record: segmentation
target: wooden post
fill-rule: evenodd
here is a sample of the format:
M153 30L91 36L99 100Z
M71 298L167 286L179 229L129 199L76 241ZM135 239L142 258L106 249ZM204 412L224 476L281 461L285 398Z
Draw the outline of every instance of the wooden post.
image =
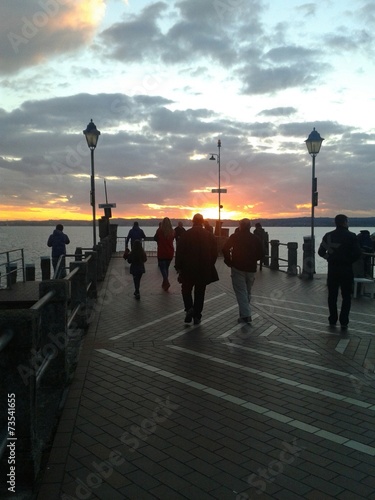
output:
M289 242L287 243L288 253L288 266L287 273L293 275L297 275L298 273L297 260L297 255L298 243L294 242Z
M42 280L49 280L51 277L51 260L49 256L42 256L41 259L41 266L42 276Z
M25 268L26 281L35 281L35 264L27 264L26 263Z
M277 270L279 270L279 240L271 240L270 245L271 243L271 258L270 269Z

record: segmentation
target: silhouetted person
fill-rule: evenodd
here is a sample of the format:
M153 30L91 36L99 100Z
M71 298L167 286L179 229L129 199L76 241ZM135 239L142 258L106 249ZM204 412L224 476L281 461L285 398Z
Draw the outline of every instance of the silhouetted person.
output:
M255 235L250 232L251 224L249 218L245 218L240 221L238 230L231 235L224 245L222 250L225 264L231 268L231 275L233 290L234 290L239 308L239 322L249 323L252 321L250 304L251 296L251 289L253 285L257 268L257 261L262 259L264 255L261 240Z
M200 324L204 302L206 286L211 283L219 279L215 266L217 258L217 247L216 240L212 233L203 228L204 220L202 214L196 214L193 218L193 227L185 232L179 241L176 249L175 262L175 267L179 275L179 280L186 313L185 322L190 323L194 318L194 324ZM194 288L194 301L192 294Z
M354 280L352 264L360 258L362 253L356 235L348 230L348 219L346 215L340 214L335 217L336 229L325 234L318 250L318 254L327 260L328 264L328 276L327 281L328 289L329 325L335 326L339 318L342 329L346 329L349 323L349 314L351 306L351 296ZM339 289L341 289L342 301L340 314L338 316L337 302Z
M179 221L177 226L176 226L174 230L175 232L175 237L176 243L178 242L181 237L186 231L186 230L183 225L183 222L181 221Z
M129 240L130 240L131 249L135 240L139 240L141 241L146 238L146 236L143 230L139 227L139 222L135 221L132 228L130 229L125 241L125 247L128 248Z
M127 259L130 264L130 273L133 277L134 289L135 287L134 295L137 300L141 299L140 298L140 284L142 276L145 272L145 267L144 263L147 261L147 257L140 240L135 240L131 251L127 258Z
M261 224L262 223L257 222L255 225L255 230L254 228L253 234L257 236L261 241L264 255L268 254L267 253L266 233L264 229ZM262 258L260 261L260 270L262 270L263 260Z
M69 237L63 233L63 229L64 229L62 224L57 224L55 229L48 239L47 244L48 247L52 247L52 265L55 272L60 256L65 256L66 254L66 245L70 243ZM65 258L63 257L61 263L59 277L62 278L66 276L65 267Z

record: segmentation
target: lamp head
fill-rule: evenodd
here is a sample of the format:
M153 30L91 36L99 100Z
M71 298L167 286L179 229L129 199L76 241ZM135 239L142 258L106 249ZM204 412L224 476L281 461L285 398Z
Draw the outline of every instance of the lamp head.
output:
M97 129L91 118L91 120L87 127L83 132L86 137L87 142L88 146L93 151L96 147L100 133Z
M309 154L314 156L318 154L320 150L322 143L324 139L320 135L315 129L315 126L313 130L305 141Z
M216 159L213 153L209 159L210 160L215 160Z

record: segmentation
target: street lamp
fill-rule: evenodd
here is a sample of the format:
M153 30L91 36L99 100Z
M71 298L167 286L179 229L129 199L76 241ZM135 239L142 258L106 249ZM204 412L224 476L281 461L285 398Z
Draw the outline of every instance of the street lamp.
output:
M221 189L220 165L220 156L221 140L219 139L217 144L218 148L218 154L212 153L211 154L210 160L214 160L217 159L218 167L218 189L212 189L211 192L214 193L218 193L218 216L217 235L221 236L221 210L223 207L221 204L221 193L225 193L228 191L225 189Z
M315 156L319 153L322 143L324 139L320 135L315 129L315 126L313 130L305 141L307 149L309 153L312 157L312 186L311 209L311 262L308 273L310 278L313 278L313 274L315 273L315 247L314 224L314 207L318 205L317 179L315 176Z
M91 152L91 181L90 202L92 207L93 239L93 246L96 247L96 223L95 200L95 187L94 164L94 151L97 145L98 139L100 134L91 118L91 120L87 127L83 132L86 137L87 144Z

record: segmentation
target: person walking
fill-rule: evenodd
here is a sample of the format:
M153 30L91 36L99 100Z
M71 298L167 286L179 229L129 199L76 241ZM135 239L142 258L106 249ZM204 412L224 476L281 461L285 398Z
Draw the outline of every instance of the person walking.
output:
M216 240L212 233L204 229L204 220L202 214L195 214L193 218L193 227L187 230L180 239L176 249L175 268L179 275L178 279L181 284L181 290L185 311L185 323L191 323L193 319L195 326L201 322L205 293L207 285L219 279L215 266L217 258L217 247ZM194 290L194 300L193 297L193 288Z
M158 265L163 278L162 284L162 288L166 291L170 288L169 275L169 270L170 264L174 256L174 246L175 232L172 226L170 219L166 216L161 223L158 229L155 234L154 239L157 243L157 251Z
M52 263L55 273L60 256L66 256L66 245L70 243L70 239L67 235L62 232L64 228L62 224L57 224L55 229L48 239L47 244L48 247L52 247ZM58 278L63 278L66 276L65 267L65 257L62 257Z
M131 248L132 248L134 241L139 240L141 241L146 238L146 236L143 230L139 227L139 222L135 221L132 228L130 229L125 241L125 248L128 248L129 242L130 240L130 244Z
M267 252L266 233L266 232L262 226L258 221L255 225L255 230L254 228L253 234L260 238L262 245L264 254L265 256ZM261 271L262 270L263 262L263 258L262 260L261 258L259 267Z
M141 299L140 298L140 284L142 276L145 272L145 267L144 263L147 261L147 257L140 240L134 240L133 244L132 249L127 258L130 265L130 273L133 277L134 289L135 287L134 295L137 300Z
M347 329L349 322L349 316L351 305L351 296L354 280L352 265L356 261L361 257L362 253L356 235L348 230L348 219L346 215L342 214L338 214L335 218L336 229L325 234L318 250L318 254L328 262L328 275L327 279L328 291L329 324L334 327L339 319L342 329ZM337 302L339 289L341 289L342 301L340 313L338 316Z
M245 218L240 221L238 230L230 236L224 245L222 251L224 258L224 263L231 268L231 277L233 289L235 293L239 309L239 317L238 322L249 323L252 321L250 301L251 301L251 290L255 279L255 275L257 268L257 261L261 260L264 256L264 252L261 240L255 235L250 232L251 224L249 218Z

